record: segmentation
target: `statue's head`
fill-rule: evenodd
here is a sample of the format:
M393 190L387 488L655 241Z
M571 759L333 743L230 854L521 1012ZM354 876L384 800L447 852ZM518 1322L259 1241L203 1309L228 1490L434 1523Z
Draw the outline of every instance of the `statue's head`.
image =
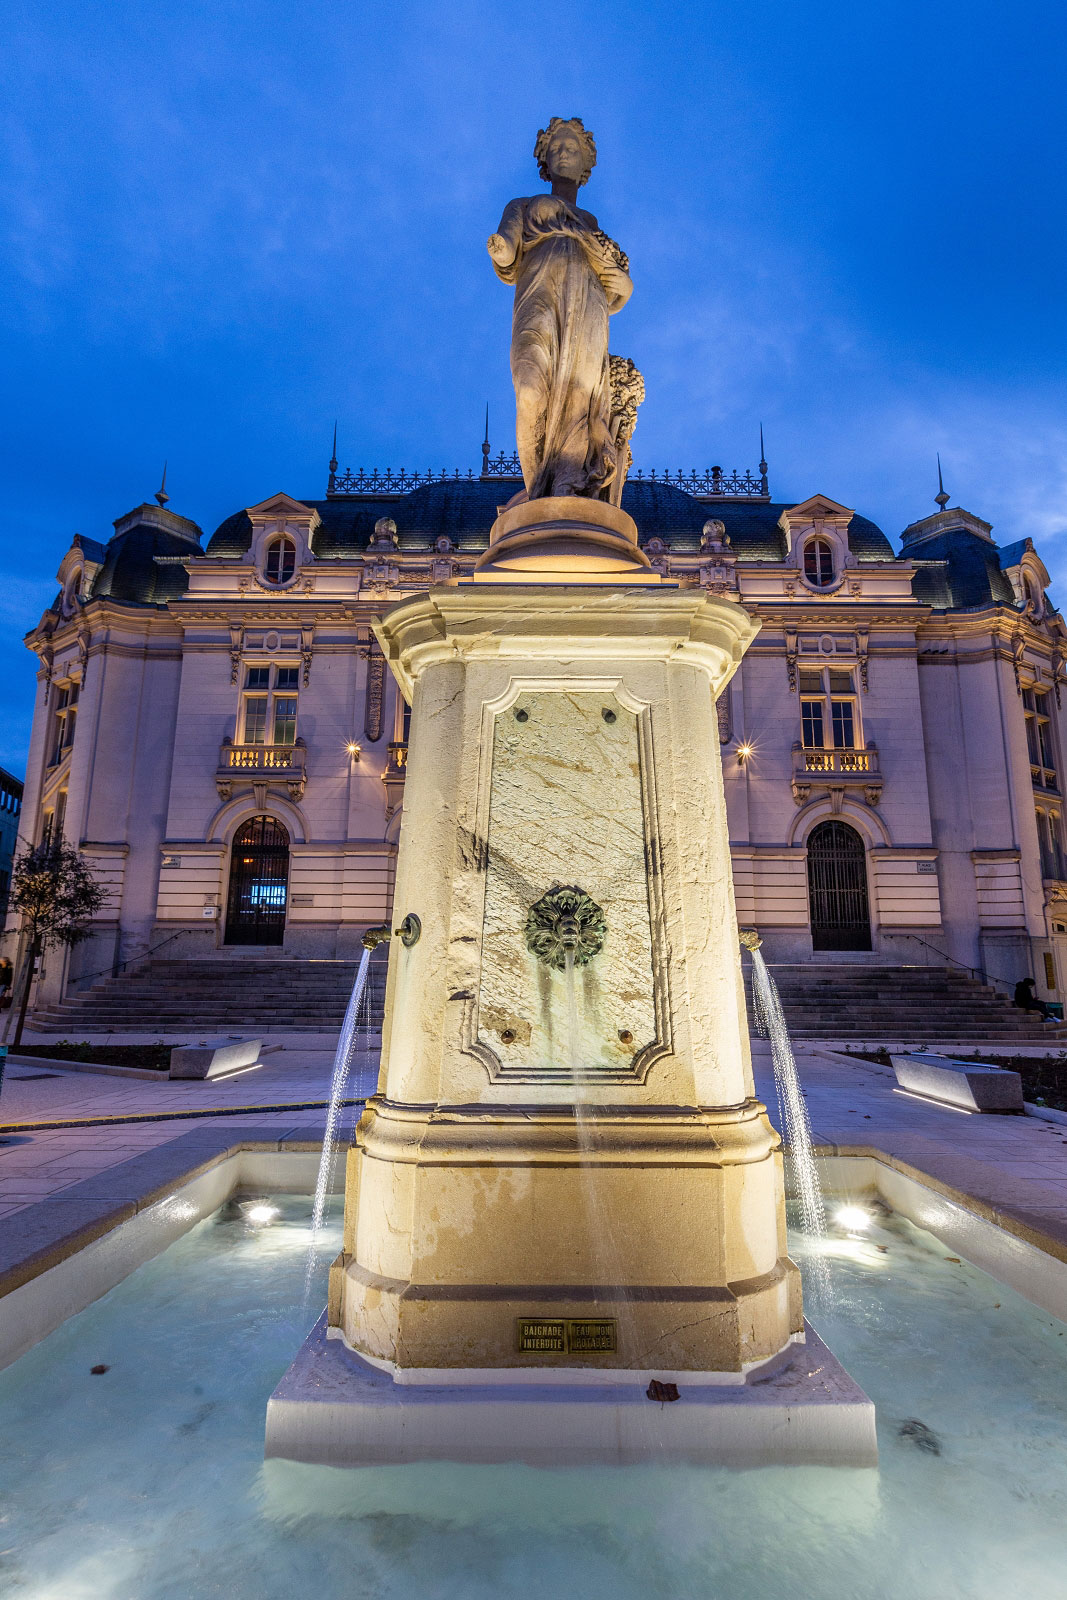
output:
M597 159L596 145L592 133L585 129L581 118L568 118L552 117L547 128L539 131L535 145L534 154L543 181L558 177L576 181L580 187L587 182Z

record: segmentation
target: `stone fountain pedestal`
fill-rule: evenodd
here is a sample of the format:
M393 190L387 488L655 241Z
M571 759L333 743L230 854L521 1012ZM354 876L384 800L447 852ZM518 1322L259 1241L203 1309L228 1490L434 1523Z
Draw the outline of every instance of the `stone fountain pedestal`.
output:
M417 943L391 945L379 1090L367 1104L348 1162L343 1250L331 1269L328 1314L269 1403L267 1453L334 1463L415 1459L622 1460L673 1453L686 1461L874 1460L873 1406L804 1327L798 1270L788 1257L780 1143L753 1091L714 703L758 628L736 603L655 584L604 585L493 583L436 590L392 609L377 634L413 712L393 921L414 912L422 926ZM644 1398L650 1380L676 1384L681 1400L660 1406Z

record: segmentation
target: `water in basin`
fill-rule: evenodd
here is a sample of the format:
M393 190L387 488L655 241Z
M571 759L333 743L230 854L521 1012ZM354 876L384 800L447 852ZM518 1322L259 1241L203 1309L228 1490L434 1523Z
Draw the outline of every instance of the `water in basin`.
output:
M743 1472L663 1466L589 1471L437 1465L345 1471L261 1460L265 1402L307 1329L301 1309L311 1201L280 1198L273 1222L256 1224L233 1202L0 1374L0 1593L24 1600L179 1600L218 1595L229 1599L538 1600L573 1594L589 1600L761 1600L780 1592L795 1600L998 1600L1020 1593L1042 1600L1067 1593L1067 1539L1061 1515L1067 1488L1067 1330L900 1218L878 1218L864 1238L830 1242L835 1307L819 1329L878 1407L881 1466L876 1470L780 1468Z

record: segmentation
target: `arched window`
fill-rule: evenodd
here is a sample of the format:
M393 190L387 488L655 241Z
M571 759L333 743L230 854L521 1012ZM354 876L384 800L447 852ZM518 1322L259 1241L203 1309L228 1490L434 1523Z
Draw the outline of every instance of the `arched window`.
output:
M865 850L861 836L847 824L833 819L818 823L808 838L808 881L813 950L871 950L871 940Z
M804 576L809 583L816 587L826 587L832 584L835 576L833 550L829 541L823 538L817 537L808 541L804 550Z
M264 571L266 579L272 583L283 584L289 581L294 574L296 561L296 548L292 539L282 536L271 542L267 549Z
M283 943L286 917L289 858L289 835L282 823L269 815L258 815L246 822L235 835L232 846L225 940L227 944L279 945Z

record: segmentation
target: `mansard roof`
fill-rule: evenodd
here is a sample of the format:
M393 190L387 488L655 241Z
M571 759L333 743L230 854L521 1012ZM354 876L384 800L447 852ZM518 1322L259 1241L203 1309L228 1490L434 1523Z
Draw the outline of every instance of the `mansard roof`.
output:
M917 562L912 591L916 599L939 610L977 609L994 604L1016 605L1016 596L1004 569L1008 552L1001 550L985 537L964 528L954 528L923 540L920 555L912 558Z
M115 522L116 532L103 552L103 565L93 581L91 598L107 598L136 605L161 605L184 594L188 586L188 573L180 559L158 563L157 557L187 557L201 553L200 530L195 523L157 506L144 504Z
M377 519L388 516L396 523L400 549L428 549L440 536L448 536L459 549L479 551L487 547L490 530L498 511L520 485L509 479L459 479L428 483L404 494L306 501L322 518L311 544L319 559L346 559L367 549ZM734 552L740 561L783 562L786 554L785 536L778 522L787 504L756 500L705 500L667 483L631 480L623 490L623 507L636 521L642 545L657 537L679 553L698 551L704 523L711 517L723 521ZM244 509L227 518L210 538L206 554L221 559L239 559L251 547L252 523ZM881 530L866 518L854 514L848 528L849 547L860 562L894 560L892 545Z

